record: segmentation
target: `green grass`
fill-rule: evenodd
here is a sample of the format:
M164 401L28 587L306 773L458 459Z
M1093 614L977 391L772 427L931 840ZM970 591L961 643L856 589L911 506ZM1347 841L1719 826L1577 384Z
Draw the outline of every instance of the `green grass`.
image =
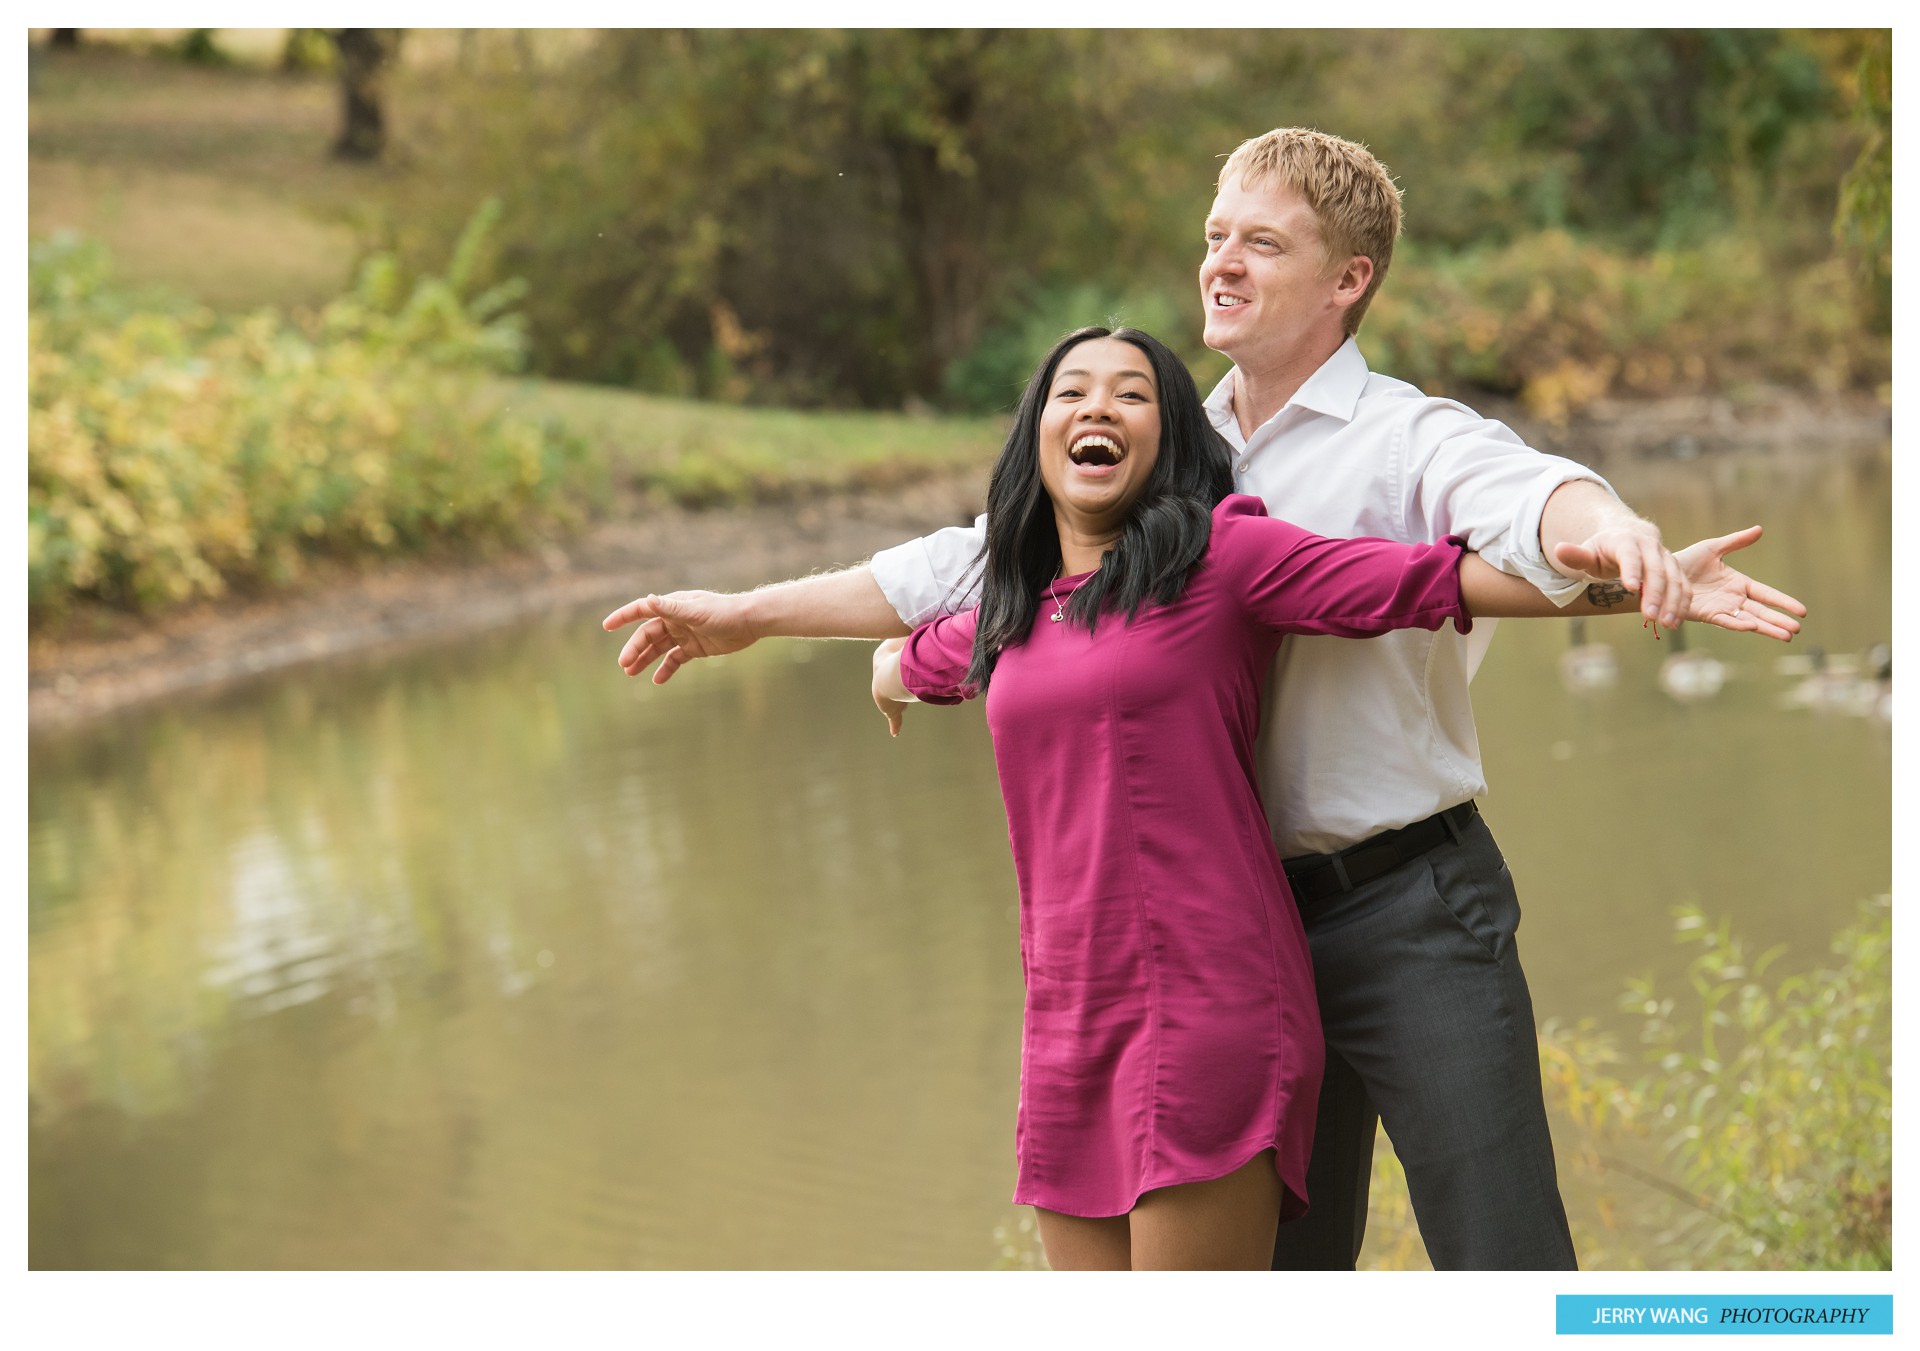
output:
M334 161L327 152L337 114L338 88L327 77L295 77L251 69L201 68L118 50L83 50L76 54L41 54L29 92L28 231L36 241L66 229L100 241L113 252L121 281L133 288L161 288L227 312L269 304L290 308L322 304L347 286L374 199L392 174Z
M30 233L36 238L70 228L108 244L118 278L132 289L158 287L230 313L266 304L298 309L325 301L347 286L356 249L354 222L403 190L409 174L432 170L402 155L390 166L344 166L327 155L338 93L330 76L291 77L257 69L192 67L127 51L98 49L42 62L30 99L29 166ZM982 478L1005 433L1003 420L857 412L799 412L696 403L595 386L526 380L508 386L517 411L557 418L590 446L563 492L590 514L609 507L609 488L659 502L698 506L729 505L907 485L930 473L977 469Z
M983 478L1006 433L1003 419L935 417L869 412L813 412L746 408L678 400L580 384L524 381L512 401L517 411L557 418L588 443L582 484L610 481L659 501L692 506L730 505L908 485L934 473L976 469Z

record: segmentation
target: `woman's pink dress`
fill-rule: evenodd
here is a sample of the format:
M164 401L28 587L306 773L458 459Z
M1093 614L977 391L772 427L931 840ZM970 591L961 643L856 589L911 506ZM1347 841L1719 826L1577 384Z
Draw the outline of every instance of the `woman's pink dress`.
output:
M1154 1188L1224 1177L1270 1147L1285 1191L1283 1219L1301 1213L1323 1054L1308 948L1257 792L1254 752L1262 686L1275 649L1286 633L1365 637L1404 627L1468 626L1456 575L1462 542L1409 546L1376 539L1330 540L1268 517L1259 498L1231 495L1214 510L1210 546L1175 605L1146 604L1133 622L1109 612L1094 633L1052 617L1086 573L1053 583L1025 643L1000 654L986 700L1020 893L1021 958L1027 988L1014 1201L1083 1217L1122 1215ZM957 703L971 655L976 616L970 611L921 626L901 654L905 686L926 703Z

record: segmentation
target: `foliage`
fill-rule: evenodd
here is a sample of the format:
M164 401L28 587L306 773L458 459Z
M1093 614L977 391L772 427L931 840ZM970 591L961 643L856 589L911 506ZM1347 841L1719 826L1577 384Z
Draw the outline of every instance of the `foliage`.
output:
M280 57L280 68L287 72L333 72L338 65L338 54L331 40L327 37L326 30L317 28L288 28Z
M83 597L134 608L220 594L232 584L287 581L312 555L350 556L513 537L556 506L552 490L578 454L576 443L551 425L509 415L479 376L517 366L524 352L518 323L501 312L515 293L502 286L468 299L470 272L490 217L484 212L464 235L449 272L402 289L395 259L371 258L353 292L300 322L268 309L226 320L203 310L136 309L112 289L101 249L68 236L35 247L30 256L28 509L30 607L37 620Z
M1647 1074L1628 1084L1610 1071L1621 1059L1609 1041L1589 1028L1547 1028L1542 1035L1543 1072L1551 1094L1598 1145L1612 1138L1652 1137L1661 1163L1653 1169L1595 1153L1601 1165L1651 1188L1640 1198L1666 1204L1668 1221L1657 1245L1676 1265L1816 1269L1887 1269L1891 1259L1891 908L1887 897L1862 904L1856 919L1832 940L1833 965L1768 986L1761 979L1780 953L1777 948L1750 962L1727 922L1712 926L1695 906L1678 912L1679 937L1698 948L1688 973L1694 999L1684 1007L1643 980L1632 983L1622 1006L1641 1017Z
M1377 1132L1370 1170L1366 1235L1358 1268L1368 1270L1432 1270L1412 1209L1404 1168L1384 1130Z
M133 309L126 295L111 285L111 263L104 249L69 233L29 248L29 290L30 316L36 316L54 342L70 342L90 328L123 320Z
M1265 30L1246 33L1022 30L609 32L532 73L507 57L419 75L413 141L437 172L396 202L393 231L404 256L431 256L465 217L474 183L504 195L498 267L526 278L533 363L544 374L731 401L882 405L929 399L972 410L1000 407L1041 333L1097 320L1116 306L1148 316L1177 348L1199 352L1190 270L1217 159L1247 134L1278 124L1320 125L1371 144L1406 187L1409 235L1375 313L1403 304L1382 368L1439 386L1527 391L1550 414L1605 390L1629 393L1754 378L1824 386L1885 379L1888 318L1845 313L1833 303L1835 213L1847 164L1862 163L1866 188L1883 182L1860 72L1874 34L1727 30L1472 32ZM1581 317L1540 316L1564 295Z
M1465 393L1479 388L1517 395L1538 415L1559 423L1584 404L1609 395L1659 395L1757 381L1806 384L1828 391L1874 377L1888 358L1888 342L1861 331L1845 284L1844 262L1835 259L1780 275L1759 243L1730 235L1698 247L1631 254L1549 229L1494 248L1445 255L1409 246L1360 335L1372 365L1435 392Z
M946 368L943 393L951 406L980 411L1011 412L1039 360L1064 333L1088 324L1126 325L1157 334L1180 334L1187 326L1187 308L1167 293L1147 291L1133 295L1117 294L1089 284L1044 291L989 330L971 350ZM1190 365L1205 360L1204 348L1179 353Z
M645 31L610 33L571 65L546 73L446 73L425 103L438 123L421 132L450 189L409 202L401 245L430 252L470 182L499 184L510 203L502 265L534 282L527 309L544 373L710 397L812 402L821 390L873 405L938 392L944 367L971 346L1048 232L1048 218L1063 193L1094 201L1094 165L1073 156L1097 127L1103 89L1089 34L1041 31Z
M1422 128L1395 127L1396 140L1411 133L1417 157L1396 167L1421 170L1409 178L1419 237L1458 247L1510 240L1534 229L1574 229L1644 246L1710 232L1774 189L1797 130L1832 113L1831 83L1814 51L1778 30L1570 29L1517 32L1479 30L1417 44L1437 67L1422 83L1443 97L1431 110L1448 112ZM1471 172L1465 181L1450 180L1444 166L1463 152ZM1457 126L1474 126L1478 145L1460 146Z
M202 28L187 29L174 48L175 54L182 60L192 64L214 66L232 65L232 58L218 43L215 37L215 30Z
M1871 36L1853 74L1853 119L1863 138L1859 153L1841 183L1834 225L1835 238L1856 261L1859 285L1877 327L1891 322L1892 225L1892 85L1890 32L1883 30Z
M1621 1007L1638 1018L1646 1074L1626 1080L1627 1052L1589 1019L1573 1026L1550 1022L1540 1032L1541 1070L1583 1265L1590 1267L1770 1269L1887 1269L1891 1258L1891 910L1887 897L1868 901L1832 941L1833 965L1768 986L1760 980L1782 953L1775 949L1750 962L1727 922L1711 926L1696 906L1677 911L1676 935L1699 950L1688 971L1693 1001L1662 997L1646 979L1630 982ZM1366 1265L1383 1270L1426 1266L1399 1161L1382 1137L1373 1159ZM1595 1229L1572 1203L1576 1188L1598 1216ZM1653 1235L1651 1244L1623 1244L1623 1231ZM1620 1195L1603 1188L1622 1181L1632 1189Z
M391 253L376 253L363 264L355 290L322 310L318 328L328 339L362 345L373 357L401 361L417 359L435 366L512 373L525 365L526 343L523 319L509 308L525 296L526 282L515 277L474 294L476 274L502 210L498 199L489 199L474 213L454 243L445 276L420 275L408 286L399 259Z

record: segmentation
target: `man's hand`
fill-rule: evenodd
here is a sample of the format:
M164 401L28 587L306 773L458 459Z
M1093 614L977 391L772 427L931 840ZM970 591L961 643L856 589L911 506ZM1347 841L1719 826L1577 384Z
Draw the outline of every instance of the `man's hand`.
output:
M1680 561L1663 546L1657 526L1638 518L1605 526L1580 543L1560 543L1552 551L1559 570L1599 581L1616 579L1626 591L1639 594L1642 616L1671 630L1685 617L1691 617L1692 586Z
M1726 554L1751 546L1762 536L1760 525L1727 535L1699 541L1672 556L1688 584L1689 596L1683 616L1686 621L1708 623L1734 631L1756 632L1786 642L1801 630L1798 619L1806 615L1807 607L1791 595L1757 582L1724 563ZM1632 592L1623 580L1597 582L1588 588L1587 601L1602 611L1632 600ZM1589 573L1606 565L1602 559L1575 546L1562 545L1556 552L1563 564Z
M890 736L898 737L907 703L899 697L906 693L900 674L900 654L906 643L906 638L890 638L877 645L873 657L872 696L877 707L888 722Z
M1725 554L1750 546L1761 537L1762 529L1759 525L1728 535L1701 541L1680 551L1675 557L1691 584L1693 598L1686 618L1735 631L1755 631L1784 642L1800 631L1799 617L1806 616L1807 606L1787 594L1755 581L1725 564Z
M603 628L611 632L638 621L639 626L623 647L617 662L628 676L638 675L657 660L660 664L652 679L655 685L664 685L687 660L731 654L750 645L760 637L747 618L747 596L697 591L679 591L664 596L650 595L622 607L603 619Z

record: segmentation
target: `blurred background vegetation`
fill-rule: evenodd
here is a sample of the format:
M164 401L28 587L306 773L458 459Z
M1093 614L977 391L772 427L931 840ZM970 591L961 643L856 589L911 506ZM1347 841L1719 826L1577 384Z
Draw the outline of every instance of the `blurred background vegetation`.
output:
M452 538L470 543L515 535L553 512L552 486L579 453L579 443L555 423L507 416L497 393L475 384L469 373L515 367L523 354L519 325L498 313L518 288L465 297L473 250L490 218L483 213L463 238L447 277L424 277L402 292L391 254L369 259L353 292L298 320L269 308L224 318L203 307L143 309L112 288L100 247L62 234L30 254L29 604L53 612L77 594L135 608L220 593L232 582L292 580L305 553L424 548Z
M1115 316L1164 334L1210 379L1225 363L1199 345L1192 267L1218 161L1243 137L1276 125L1312 124L1370 144L1406 190L1407 237L1362 336L1371 363L1437 393L1511 396L1552 424L1605 397L1791 389L1820 395L1887 388L1890 344L1890 35L1884 31L1252 31L1083 31L37 30L31 35L30 224L38 240L77 230L108 252L63 243L35 253L31 330L33 603L45 616L76 595L142 606L297 571L299 551L387 550L522 531L565 498L591 510L612 471L672 500L727 501L787 492L786 472L835 485L860 476L838 460L839 425L718 465L655 429L689 424L687 399L767 407L993 414L1009 408L1036 353L1064 328ZM890 439L958 463L992 442L979 423L872 425L855 458L869 471ZM517 372L549 382L536 420L479 412L485 377ZM583 383L639 397L624 407L576 390L600 434L586 455L563 453L570 389ZM457 445L471 483L449 499L411 464ZM204 391L241 389L250 412L202 408Z
M605 36L543 64L438 68L411 127L416 154L439 167L394 235L401 252L428 258L472 207L470 183L491 184L509 200L499 266L533 281L529 315L538 367L550 374L752 401L1005 407L1029 366L1035 338L1115 310L1167 331L1201 360L1189 270L1219 159L1243 137L1276 125L1317 125L1371 145L1406 188L1407 245L1366 333L1376 363L1430 389L1518 393L1549 412L1608 392L1658 393L1772 379L1827 389L1886 378L1885 270L1871 267L1879 208L1870 192L1849 196L1837 239L1842 184L1883 129L1872 92L1888 48L1870 35L1672 31L1503 33L1165 32L634 33ZM488 78L537 88L537 113L503 118Z

